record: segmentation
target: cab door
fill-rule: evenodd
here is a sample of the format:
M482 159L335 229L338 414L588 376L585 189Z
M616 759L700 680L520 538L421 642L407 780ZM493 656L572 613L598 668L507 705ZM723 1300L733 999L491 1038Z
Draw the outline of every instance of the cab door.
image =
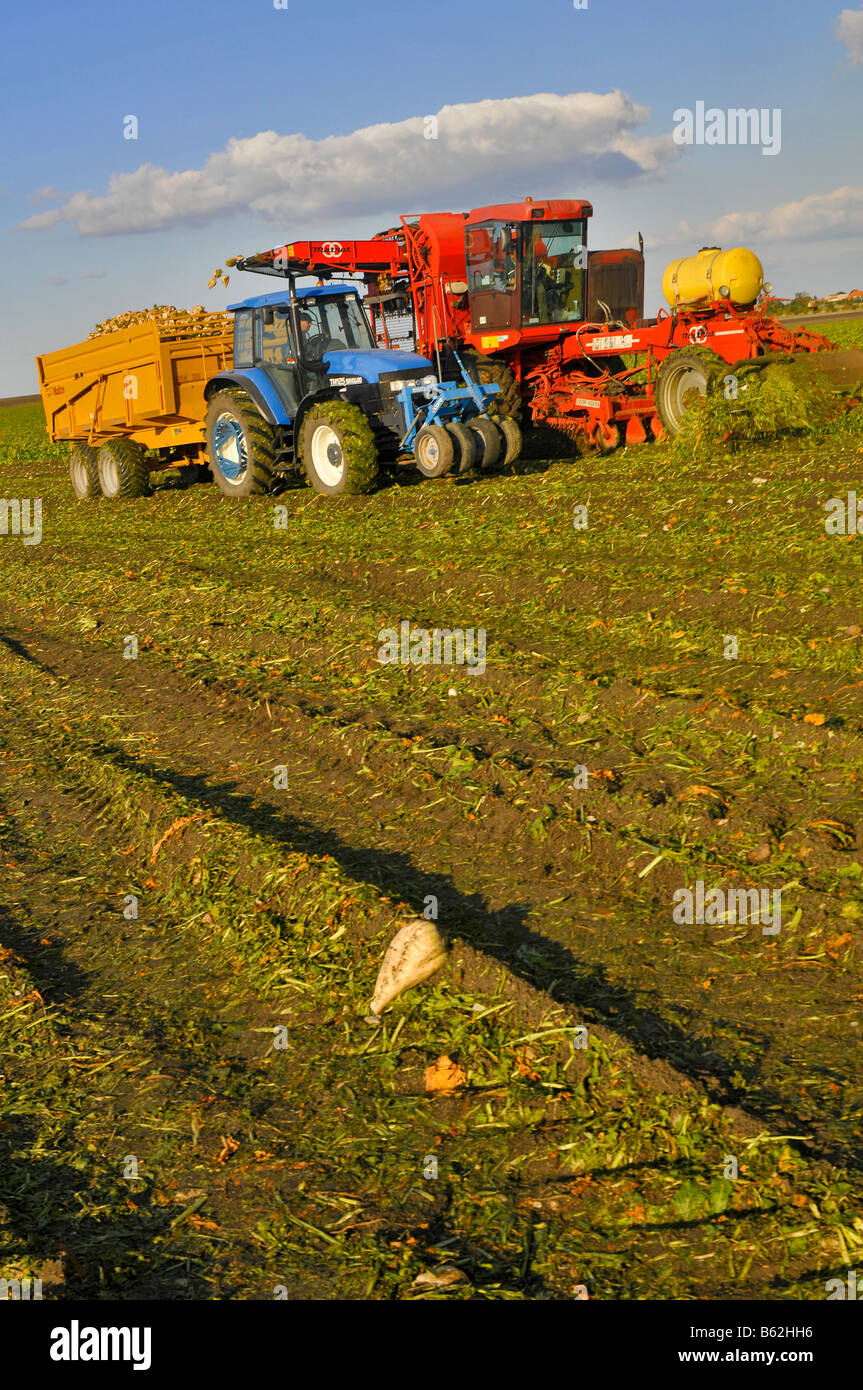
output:
M255 364L263 367L274 386L291 421L295 418L298 405L304 393L301 388L300 378L290 317L286 308L265 307L256 311L255 334Z
M520 229L518 224L502 221L489 221L466 228L466 257L472 333L478 334L518 327L520 322L519 298L520 292Z

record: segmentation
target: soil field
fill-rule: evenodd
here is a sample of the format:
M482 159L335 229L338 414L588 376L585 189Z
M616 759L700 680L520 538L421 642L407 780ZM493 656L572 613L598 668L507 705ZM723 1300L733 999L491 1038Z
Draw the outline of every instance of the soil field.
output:
M542 438L505 474L417 483L406 477L337 505L300 486L235 507L177 472L157 475L152 497L130 503L74 501L61 451L45 447L38 406L0 411L0 490L4 499L42 498L41 543L0 535L0 1265L62 1297L475 1299L824 1298L825 1280L844 1273L863 1247L863 978L863 556L861 536L827 534L825 503L863 490L863 436L857 411L820 430L689 460L656 444L586 459L549 458ZM399 924L434 911L451 948L448 965L370 1024L367 1010L384 949ZM781 892L781 930L753 921L676 922L675 893L698 884ZM381 664L383 632L415 628L484 631L484 666Z

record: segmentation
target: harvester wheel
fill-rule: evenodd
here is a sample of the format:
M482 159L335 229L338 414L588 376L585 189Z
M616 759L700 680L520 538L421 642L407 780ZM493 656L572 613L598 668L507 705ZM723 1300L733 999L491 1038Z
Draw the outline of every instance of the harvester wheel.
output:
M481 448L478 464L484 470L490 470L497 462L501 453L502 443L501 433L491 420L483 417L477 417L469 422L469 427L478 438Z
M212 476L223 496L244 499L253 494L266 492L270 487L276 454L276 437L272 426L263 419L250 399L240 391L222 390L212 396L209 402L206 419L206 441Z
M510 416L505 416L497 421L505 442L505 451L503 461L503 466L507 466L519 457L522 447L522 436L520 427L517 421Z
M487 408L490 414L510 416L516 419L520 419L522 411L521 391L513 369L505 361L478 353L474 350L464 350L461 355L467 370L482 384L498 384L501 388L500 392L489 400Z
M149 470L145 456L145 451L141 445L129 439L121 437L107 441L98 451L96 462L101 493L107 498L114 499L136 498L149 495Z
M450 422L446 427L447 431L456 442L458 462L457 467L459 474L466 474L475 466L479 450L479 440L472 430L465 424L458 422Z
M613 452L620 446L621 434L619 426L615 423L604 424L599 422L595 425L590 439L600 454L609 454Z
M660 365L655 384L655 398L657 411L668 436L673 438L680 430L684 414L695 396L704 397L714 384L720 373L727 373L729 369L724 361L716 354L709 350L693 348L682 348L674 351Z
M329 496L365 494L373 490L379 471L378 454L371 426L362 410L343 401L331 400L314 405L305 416L301 432L301 457L309 483L317 492Z
M79 443L70 450L70 478L73 491L78 500L91 500L101 494L97 464L97 449Z
M417 468L425 478L435 478L443 476L452 469L455 459L455 447L453 437L440 425L425 425L417 435L414 449Z

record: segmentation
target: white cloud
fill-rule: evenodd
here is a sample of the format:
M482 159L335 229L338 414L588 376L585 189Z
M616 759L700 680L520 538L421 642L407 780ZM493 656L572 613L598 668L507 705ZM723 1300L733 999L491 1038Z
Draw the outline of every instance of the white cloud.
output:
M863 64L863 6L856 10L846 9L839 14L836 23L836 34L839 41L848 47L850 61L854 64Z
M581 192L586 180L622 181L660 172L680 153L670 134L650 137L635 133L649 118L649 109L617 90L607 93L542 94L445 106L437 114L437 139L424 138L427 118L420 116L314 140L300 134L280 135L272 130L229 142L224 150L211 155L200 168L174 172L145 163L133 172L113 175L104 196L82 191L67 196L60 207L31 216L21 226L34 231L69 220L85 235L135 233L212 220L237 210L259 214L287 231L309 217L368 214L445 203L446 196L472 187L480 194L471 203L518 197L554 180Z
M863 235L863 185L846 185L826 194L811 195L797 201L790 201L760 212L728 214L712 224L702 224L702 234L724 246L749 244L758 239L772 240L783 239L802 240ZM692 230L685 224L687 233Z

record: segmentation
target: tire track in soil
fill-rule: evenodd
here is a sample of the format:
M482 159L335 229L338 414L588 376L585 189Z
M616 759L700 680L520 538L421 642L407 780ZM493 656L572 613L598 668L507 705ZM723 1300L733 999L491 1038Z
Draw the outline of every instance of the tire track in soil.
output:
M595 936L588 949L573 955L571 930L563 929L552 908L563 884L571 889L581 874L578 837L565 857L556 846L554 864L524 837L525 817L509 807L491 835L487 825L467 826L452 813L445 824L447 839L418 843L414 829L391 823L400 815L382 797L387 815L357 837L357 826L367 826L370 801L362 770L374 761L368 729L361 729L360 748L325 741L307 709L279 704L273 722L229 693L209 701L175 673L160 667L156 678L133 663L99 649L84 650L46 630L6 625L5 643L21 658L32 660L61 679L89 686L95 700L110 698L141 723L154 748L149 761L115 748L104 752L217 807L223 815L319 853L332 853L350 872L420 906L430 891L440 899L442 922L456 922L459 933L525 980L536 979L525 958L540 949L556 978L554 998L577 1005L586 1018L600 1018L662 1066L660 1058L701 1083L720 1102L740 1104L740 1093L729 1079L736 1060L715 1050L709 1013L692 1011L682 1027L652 1006L676 984L658 979L649 960L619 976L608 969L610 931L581 920L578 927ZM782 980L786 1006L772 1031L744 1007L732 1027L757 1054L758 1098L748 1097L748 1108L770 1123L808 1130L826 1155L843 1162L859 1161L854 1137L839 1138L833 1116L802 1115L779 1068L778 1081L758 1074L779 1053L787 1072L794 1072L796 1034L787 1020L810 1002L810 980L805 976L798 981ZM823 985L823 1006L847 1020L853 1011L841 975ZM686 969L696 978L717 965L709 951L696 946L687 956ZM265 776L277 762L289 766L289 789L274 797ZM763 972L756 966L742 998L753 1007L763 992ZM830 1065L826 1077L848 1084L855 1073L856 1040L846 1071ZM514 842L526 858L517 878L507 847ZM421 814L425 793L401 798L414 814ZM631 946L625 931L617 943L617 958ZM592 865L594 906L603 901Z

